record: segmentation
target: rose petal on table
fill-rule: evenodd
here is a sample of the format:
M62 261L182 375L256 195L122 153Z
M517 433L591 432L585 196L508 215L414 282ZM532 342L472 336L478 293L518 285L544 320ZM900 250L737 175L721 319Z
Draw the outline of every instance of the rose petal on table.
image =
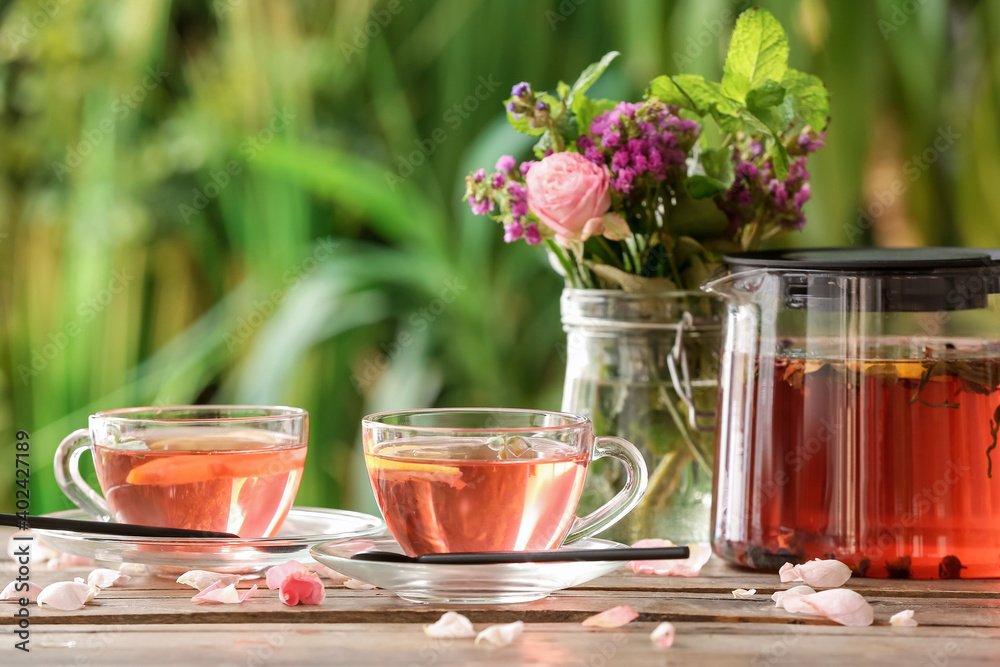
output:
M36 534L32 531L19 531L10 536L7 543L6 554L7 559L17 561L24 557L26 548L30 563L42 563L59 556L60 552L53 549L38 539Z
M344 586L349 589L358 590L372 590L376 588L375 586L362 581L355 579L351 578L344 581Z
M314 563L312 567L313 571L322 577L329 579L333 584L342 585L350 578L332 569L321 563Z
M477 647L481 644L489 648L499 648L507 646L523 633L524 625L523 621L516 621L512 623L493 625L486 628L477 635L474 643Z
M650 635L650 640L657 646L661 648L670 648L673 644L676 632L674 625L668 622L662 622L654 629Z
M89 573L86 584L100 588L107 588L112 586L116 583L127 583L131 577L118 570L114 570L107 568L97 568Z
M283 581L294 572L304 573L310 571L305 565L296 560L291 560L284 563L273 566L267 570L266 577L266 585L271 590L279 589Z
M610 628L614 628L621 627L636 619L640 615L632 607L625 605L614 607L589 617L582 622L583 627Z
M779 575L782 582L802 581L807 585L820 588L834 588L842 586L850 579L852 572L847 565L839 561L831 559L827 560L817 559L797 565L793 565L789 563L784 564L779 571Z
M73 582L58 582L45 587L39 592L36 600L38 605L43 608L48 607L64 611L74 611L81 608L95 597L100 590L95 587L89 586L85 583Z
M849 589L838 588L805 595L786 596L783 600L783 605L785 610L792 613L803 613L825 617L844 626L868 626L872 624L874 616L872 607L861 595L854 591Z
M33 582L15 581L10 582L0 593L0 600L15 600L26 599L32 602L36 601L39 594L43 589L41 586Z
M307 570L303 572L297 571L292 572L282 580L279 590L279 597L283 603L289 606L294 606L298 604L305 604L318 605L325 599L325 588L318 574Z
M739 588L732 591L733 597L737 599L748 599L753 597L757 593L756 589L747 589Z
M919 625L917 621L913 618L914 614L914 610L903 610L893 615L890 619L890 625L900 627L915 627Z
M83 566L89 566L93 565L95 561L93 559L65 553L60 553L57 557L47 561L46 566L47 570L62 570L70 567Z
M424 626L424 631L427 636L435 639L458 638L467 638L476 637L476 633L470 620L466 617L453 611L448 611L439 620L432 624Z
M192 570L181 574L175 582L190 586L200 591L204 591L214 584L219 583L223 586L230 585L234 585L240 581L240 575L232 574L224 574L210 571L200 570Z
M812 588L805 585L801 585L785 590L777 591L772 594L771 598L776 604L776 608L784 608L784 600L790 596L797 596L811 594L817 592Z
M253 585L249 590L242 592L238 591L234 584L223 585L221 581L217 581L211 585L192 597L192 601L198 603L208 603L206 602L229 604L238 604L243 602L257 592L257 586Z
M690 556L686 559L656 560L640 560L628 562L627 566L638 574L648 574L666 576L680 576L691 577L698 576L703 566L707 563L711 556L711 549L708 545L696 544L689 544ZM631 546L636 548L676 546L673 542L663 539L654 538L640 540Z

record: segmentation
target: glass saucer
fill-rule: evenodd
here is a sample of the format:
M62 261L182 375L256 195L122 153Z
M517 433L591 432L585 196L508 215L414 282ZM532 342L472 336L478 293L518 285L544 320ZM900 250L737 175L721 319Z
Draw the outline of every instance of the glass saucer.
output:
M69 531L32 529L44 542L59 551L103 561L149 565L154 573L173 576L194 569L208 569L222 572L248 574L260 571L266 567L293 559L309 561L309 546L334 539L357 538L382 534L386 526L381 519L370 515L346 510L302 507L292 507L277 536L267 538L191 539L113 536ZM92 519L83 510L75 509L52 513L45 516L71 519Z
M337 540L317 545L310 550L312 558L344 575L393 592L400 597L413 602L461 604L491 604L525 602L541 599L556 591L576 586L609 573L623 565L623 561L566 562L458 565L386 562L351 560L350 556L355 553L372 550L404 553L391 535L364 539ZM613 541L591 538L577 541L565 549L596 549L620 548L628 546Z

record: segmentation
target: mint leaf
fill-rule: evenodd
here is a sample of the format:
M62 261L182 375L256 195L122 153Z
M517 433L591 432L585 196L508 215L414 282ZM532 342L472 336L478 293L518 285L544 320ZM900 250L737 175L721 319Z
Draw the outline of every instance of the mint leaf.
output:
M698 110L697 106L672 80L668 75L662 75L653 79L650 84L649 96L654 97L665 104L671 105L697 112Z
M614 58L618 56L620 52L612 51L603 56L601 60L588 66L581 74L573 85L570 92L571 97L585 93L598 78L602 75Z
M510 124L516 131L533 136L537 136L541 135L546 131L545 127L534 128L530 126L531 115L523 115L519 118L515 118L511 112L507 112L507 119Z
M749 91L746 98L747 107L751 109L762 109L772 107L779 105L783 102L785 96L786 90L782 85L771 79L764 81L762 85Z
M557 85L557 94L559 98L564 100L568 98L570 94L571 90L569 85L562 81L559 81Z
M716 112L725 115L736 115L737 108L733 101L726 97L721 90L719 83L707 81L699 75L682 74L672 77L672 82L693 104L695 110L702 114Z
M795 70L789 69L781 82L786 91L786 100L790 101L792 117L802 125L808 125L816 132L821 132L825 127L829 110L829 100L828 93L820 79L815 76Z
M573 97L571 106L576 122L578 131L580 135L587 133L593 118L600 114L613 109L616 104L614 100L593 100L582 94Z
M767 80L782 81L787 69L789 50L787 38L781 25L770 12L757 8L752 8L743 13L738 20L730 44L726 60L721 88L727 96L743 102L751 90L760 86Z
M728 188L723 182L705 175L693 175L685 179L685 188L689 197L694 200L709 199L725 192Z
M717 149L708 149L701 151L699 158L699 162L707 176L723 184L727 190L732 185L735 177L732 159L732 150L729 148L719 148Z
M788 153L781 141L776 138L771 153L773 168L774 166L775 176L779 181L783 181L787 178L790 166Z

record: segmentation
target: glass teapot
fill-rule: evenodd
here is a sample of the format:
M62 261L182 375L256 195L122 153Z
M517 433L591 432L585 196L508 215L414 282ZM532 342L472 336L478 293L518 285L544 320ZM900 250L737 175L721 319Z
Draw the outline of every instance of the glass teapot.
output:
M728 302L720 373L713 504L713 548L718 555L735 563L764 570L821 557L842 560L861 576L911 578L1000 577L1000 450L996 449L1000 419L1000 251L947 248L903 249L857 249L849 248L750 253L725 258L732 273L703 287Z

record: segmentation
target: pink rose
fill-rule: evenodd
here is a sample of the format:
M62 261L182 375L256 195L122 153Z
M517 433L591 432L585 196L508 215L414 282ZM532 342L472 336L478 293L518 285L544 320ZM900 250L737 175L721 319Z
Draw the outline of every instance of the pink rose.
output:
M603 217L610 207L609 176L606 170L576 153L561 152L550 155L533 165L526 175L529 209L543 224L555 231L559 242L581 241L596 233L602 233L604 228Z

